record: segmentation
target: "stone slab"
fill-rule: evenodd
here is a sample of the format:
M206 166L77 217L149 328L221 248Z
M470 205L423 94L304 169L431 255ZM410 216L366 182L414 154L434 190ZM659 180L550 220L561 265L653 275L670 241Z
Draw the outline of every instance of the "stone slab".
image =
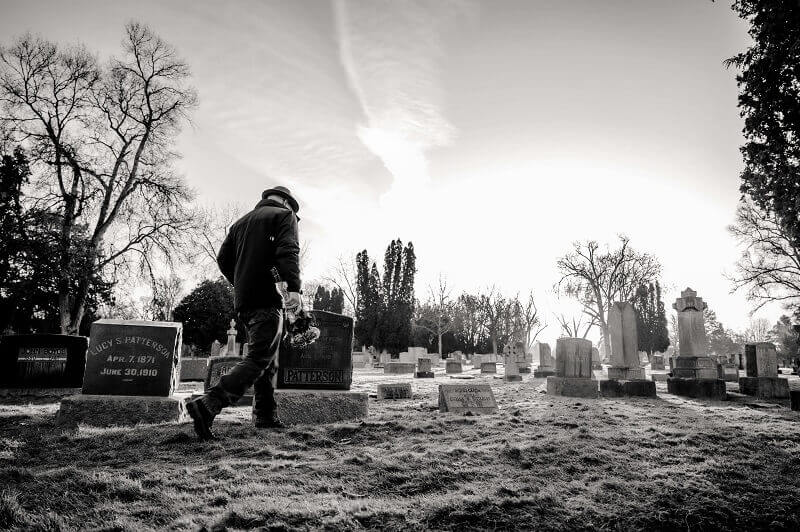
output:
M694 398L700 398L718 400L727 400L727 394L725 381L721 379L691 379L676 377L669 377L667 381L668 392L672 394Z
M377 387L377 400L392 399L411 399L413 395L412 387L410 383L389 383L385 384L379 384Z
M758 343L745 345L745 353L746 373L747 377L776 377L778 364L776 348L774 344L769 342L760 342Z
M279 353L277 380L277 388L296 389L324 389L349 390L352 383L352 373L353 318L335 313L317 310L307 311L313 323L320 330L320 336L314 343L301 347L293 347L286 340L282 343Z
M484 362L480 364L480 370L482 374L490 374L497 373L497 364L494 362Z
M598 381L590 378L574 378L554 376L549 376L547 379L547 393L550 395L555 395L575 397L596 398L598 395Z
M551 376L555 376L556 373L554 368L536 368L533 373L534 378L545 378Z
M524 374L530 374L531 372L531 367L528 365L524 366L520 366L518 369L519 373Z
M414 374L417 366L413 363L399 362L389 362L384 365L384 374Z
M356 392L333 390L308 390L278 389L275 393L278 417L284 424L322 424L361 419L368 417L368 394Z
M180 382L191 381L205 381L207 373L208 362L208 358L182 358L180 364Z
M654 381L640 380L609 380L600 380L600 395L604 397L656 397L656 385Z
M523 380L522 376L517 373L518 374L504 375L504 378L503 376L505 382L522 382Z
M592 364L591 360L592 350L592 344L589 340L578 338L558 338L556 344L556 359L555 366L557 376L568 378L592 378Z
M724 363L726 364L721 364L723 375L722 379L728 382L739 382L739 374L738 365L736 364Z
M791 406L792 411L800 411L800 390L795 390L791 391L790 390Z
M417 371L421 373L426 373L432 371L432 364L431 359L427 358L417 358Z
M719 378L717 364L714 360L707 356L680 356L675 358L673 376L677 378L701 380L715 380Z
M419 371L415 373L415 378L435 378L435 375L433 371L421 372Z
M654 382L666 382L669 377L669 374L665 372L662 373L658 372L655 372L651 373L651 380Z
M74 427L78 425L87 425L103 427L118 426L131 426L139 424L150 424L186 421L187 417L183 399L176 397L97 395L82 394L62 398L56 418L56 425Z
M440 412L450 412L460 414L464 414L468 412L475 414L490 414L498 412L498 407L491 386L487 384L478 384L460 385L451 384L447 385L439 385L439 408Z
M790 397L788 380L780 377L739 377L739 391L743 394L755 396L762 399L768 399L772 398L781 399L785 399Z

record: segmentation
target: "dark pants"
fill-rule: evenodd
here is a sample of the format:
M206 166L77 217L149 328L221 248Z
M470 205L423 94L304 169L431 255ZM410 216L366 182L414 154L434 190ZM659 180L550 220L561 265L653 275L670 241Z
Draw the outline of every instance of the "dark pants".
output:
M250 387L254 386L253 417L268 419L276 409L274 393L277 377L279 348L283 330L283 310L275 308L265 308L238 314L239 320L245 324L248 336L248 354L224 376L222 376L218 384L209 389L206 395L209 408L215 416L223 408L237 403Z

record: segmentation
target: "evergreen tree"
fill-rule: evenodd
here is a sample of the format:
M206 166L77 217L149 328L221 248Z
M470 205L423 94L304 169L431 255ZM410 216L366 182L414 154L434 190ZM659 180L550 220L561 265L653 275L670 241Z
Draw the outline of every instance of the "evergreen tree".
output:
M328 310L330 305L331 299L331 295L327 288L322 285L318 286L314 297L313 306L313 310Z
M327 310L331 312L339 314L343 314L344 310L344 292L340 289L335 287L331 290L329 302Z
M183 339L186 344L195 345L203 351L208 350L213 341L217 340L224 346L227 341L227 331L230 327L230 320L235 316L233 304L233 287L222 276L215 280L206 280L202 282L180 301L173 311L173 319L183 323ZM244 330L244 323L237 323L237 342L246 341L246 334Z
M659 282L640 285L637 289L632 302L636 310L638 338L638 350L647 352L649 356L656 352L663 352L670 344L664 303L661 298L661 290Z

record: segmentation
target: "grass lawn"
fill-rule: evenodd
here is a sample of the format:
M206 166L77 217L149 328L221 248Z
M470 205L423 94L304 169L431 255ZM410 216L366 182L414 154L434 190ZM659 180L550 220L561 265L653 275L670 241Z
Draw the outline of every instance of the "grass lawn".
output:
M658 383L659 399L573 399L544 395L544 380L524 376L524 382L508 384L488 377L467 381L453 381L438 370L435 382L371 370L356 370L353 389L374 392L378 383L414 380L414 400L371 401L369 418L361 422L260 431L251 426L248 407L231 408L214 422L220 441L199 443L188 424L66 431L54 427L55 405L0 405L0 529L39 530L217 530L374 529L701 530L800 530L800 411L735 395L730 402L691 401L667 394L665 384ZM498 415L468 416L438 413L436 383L490 382L501 410Z

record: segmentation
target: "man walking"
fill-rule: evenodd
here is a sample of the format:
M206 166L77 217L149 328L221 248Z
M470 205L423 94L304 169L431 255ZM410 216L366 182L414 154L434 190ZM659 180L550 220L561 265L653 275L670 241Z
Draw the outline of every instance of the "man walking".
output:
M262 198L255 208L232 225L220 249L217 259L220 270L234 287L234 306L238 319L246 326L248 337L248 354L203 396L186 402L187 410L193 420L196 433L203 440L214 438L211 428L214 417L225 407L236 404L250 386L254 386L253 416L256 427L274 428L283 426L277 416L277 407L274 395L277 373L278 353L283 331L283 307L294 312L301 307L297 215L299 204L286 187L277 186L263 191ZM272 270L276 269L281 279L287 283L288 297L285 302L277 289Z

